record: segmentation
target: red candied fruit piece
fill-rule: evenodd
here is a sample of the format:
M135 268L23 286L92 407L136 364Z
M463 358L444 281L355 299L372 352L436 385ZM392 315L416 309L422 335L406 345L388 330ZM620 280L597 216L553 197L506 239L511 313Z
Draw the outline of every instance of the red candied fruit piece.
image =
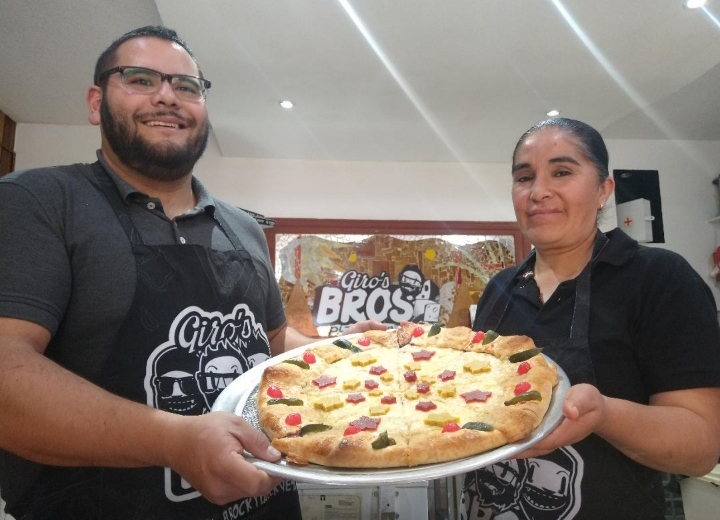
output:
M430 401L421 401L414 407L418 410L423 411L427 411L432 410L437 408L436 404Z
M531 370L532 366L529 362L525 361L525 362L520 363L518 367L517 372L519 375L523 375L527 373Z
M297 413L291 413L285 418L285 422L287 425L294 426L301 424L302 420L301 414Z
M365 336L359 338L357 343L362 346L369 346L371 342L371 340Z
M474 344L476 344L482 342L486 334L482 331L477 331L473 337L472 342Z
M306 363L310 364L314 364L316 362L316 358L314 354L310 351L306 351L303 355L303 359Z
M313 380L313 383L319 387L320 388L324 388L324 387L336 384L336 377L331 377L323 375L318 378Z
M415 372L410 370L409 370L404 373L404 379L408 382L414 382L417 380L417 376Z
M364 383L365 388L371 390L377 388L378 388L379 384L377 381L373 380L366 380Z
M417 392L420 393L425 394L429 392L430 390L430 385L426 383L418 383L416 386Z
M518 395L529 391L531 387L530 383L525 381L519 383L515 386L514 391L515 395Z
M443 382L454 379L456 374L456 371L446 370L441 373L438 376Z
M417 327L413 329L412 333L413 337L418 337L422 336L425 332L423 328L421 327Z
M358 393L353 393L355 394L349 394L346 399L346 402L349 402L355 404L366 400L364 396L362 394Z
M492 392L488 391L474 390L473 391L461 394L461 398L465 399L466 403L475 402L486 402L488 398L492 396Z
M413 352L412 354L414 361L429 360L435 353L435 351L428 351L423 349L417 352Z
M388 371L387 370L387 369L381 366L377 365L370 368L369 372L374 375L380 375Z
M447 423L442 429L442 433L449 433L458 431L462 428L456 423Z
M361 416L360 418L350 423L350 426L354 426L358 427L363 430L376 430L380 424L381 418L372 418L365 416Z
M344 434L345 436L352 435L359 433L362 429L360 427L351 425L352 426L349 426L345 429Z
M384 404L395 404L397 400L395 396L391 395L383 395L381 399L381 403Z
M278 387L274 385L272 385L268 387L267 391L267 395L272 398L282 398L283 394L282 390Z

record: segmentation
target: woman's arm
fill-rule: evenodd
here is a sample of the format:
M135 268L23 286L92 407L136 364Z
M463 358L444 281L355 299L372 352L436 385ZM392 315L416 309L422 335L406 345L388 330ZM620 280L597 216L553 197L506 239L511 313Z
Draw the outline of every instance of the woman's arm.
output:
M536 457L581 440L594 432L634 461L660 471L696 476L704 475L711 471L720 457L720 388L700 388L659 393L651 396L649 406L620 399L605 397L592 385L580 384L572 387L567 393L563 407L565 417L557 429L536 445L520 454L517 458Z

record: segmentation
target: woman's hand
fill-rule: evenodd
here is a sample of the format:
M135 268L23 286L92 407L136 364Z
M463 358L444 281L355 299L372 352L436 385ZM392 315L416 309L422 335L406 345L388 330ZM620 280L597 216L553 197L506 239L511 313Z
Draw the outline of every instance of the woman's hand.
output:
M605 420L605 398L596 387L588 384L573 385L567 392L562 407L564 417L559 426L546 437L530 448L518 454L515 458L524 458L541 456L560 448L580 441L598 429Z

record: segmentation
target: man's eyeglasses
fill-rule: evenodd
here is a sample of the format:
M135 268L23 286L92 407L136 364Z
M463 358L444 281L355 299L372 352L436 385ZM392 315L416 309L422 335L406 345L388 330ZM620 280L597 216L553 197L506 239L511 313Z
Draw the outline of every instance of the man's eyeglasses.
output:
M211 85L211 81L195 76L176 74L166 74L150 69L140 67L118 66L105 71L98 76L96 82L97 86L106 78L112 74L119 73L123 85L127 91L140 94L156 94L161 88L163 81L168 81L178 98L188 101L198 102L204 100Z

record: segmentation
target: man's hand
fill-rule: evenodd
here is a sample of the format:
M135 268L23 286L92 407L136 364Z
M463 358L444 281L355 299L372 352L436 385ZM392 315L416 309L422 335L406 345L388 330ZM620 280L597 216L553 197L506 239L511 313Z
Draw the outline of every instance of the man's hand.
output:
M185 416L178 416L169 440L170 450L169 466L176 471L206 498L213 503L221 505L241 498L266 495L281 482L281 479L273 477L246 461L242 454L245 449L255 457L268 461L276 461L282 455L271 446L263 433L250 425L244 420L230 413L222 412L213 412L205 415L189 417Z
M389 327L387 325L376 321L370 320L365 321L357 322L343 331L344 336L346 334L360 333L365 332L369 330L385 330Z

